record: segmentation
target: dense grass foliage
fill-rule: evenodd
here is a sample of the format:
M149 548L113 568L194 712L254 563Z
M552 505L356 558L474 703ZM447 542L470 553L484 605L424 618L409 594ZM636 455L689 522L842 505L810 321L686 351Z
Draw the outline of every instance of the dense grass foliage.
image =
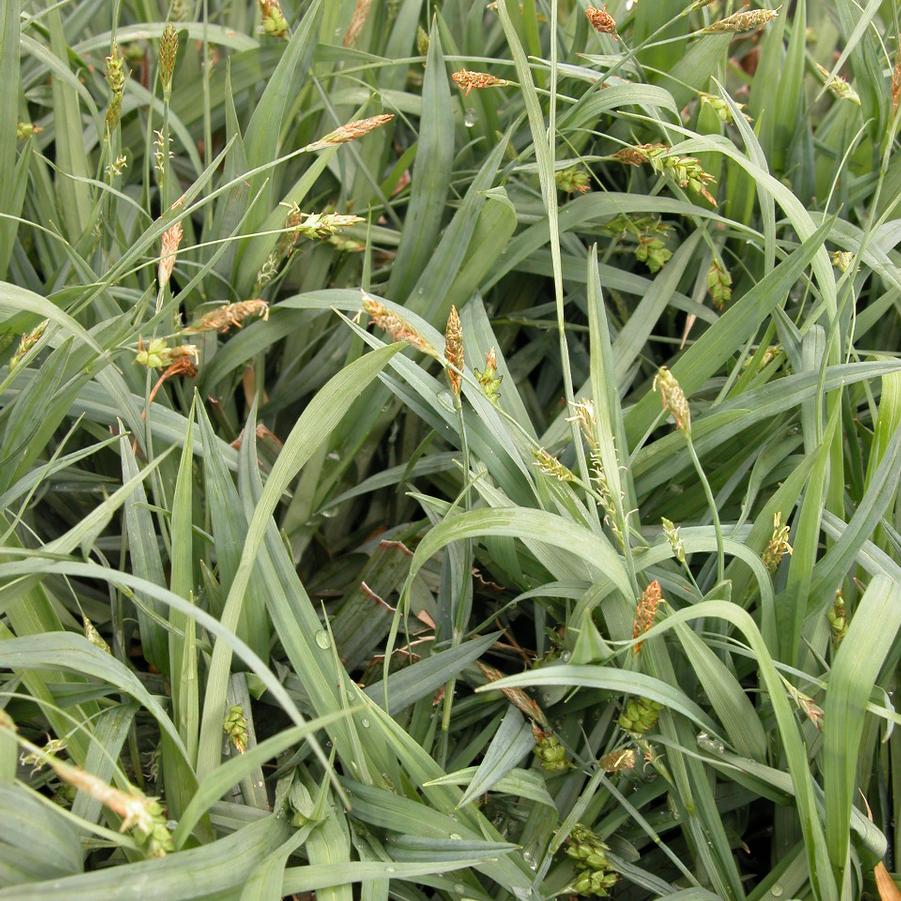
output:
M612 0L607 8L571 0L5 0L0 18L0 899L362 899L739 898L893 898L901 854L901 742L898 737L901 508L901 212L899 7L890 0L787 0L778 9L726 0Z

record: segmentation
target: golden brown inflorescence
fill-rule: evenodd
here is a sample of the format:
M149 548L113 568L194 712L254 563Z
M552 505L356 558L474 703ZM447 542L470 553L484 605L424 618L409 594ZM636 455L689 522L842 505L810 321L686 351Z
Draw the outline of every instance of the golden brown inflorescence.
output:
M343 40L343 47L353 47L368 18L372 2L372 0L357 0L349 26Z
M394 114L386 113L358 120L342 125L319 140L307 146L306 150L317 150L350 142L361 138L394 120Z
M178 33L172 24L168 23L165 27L161 38L159 52L160 79L166 98L171 92L172 80L175 67L179 44Z
M221 306L205 314L192 326L183 331L187 334L213 330L223 333L227 332L232 328L241 328L244 322L250 318L259 318L265 321L269 318L269 304L263 299L251 299Z
M165 287L169 281L176 261L177 253L183 238L183 228L180 222L176 222L163 232L161 240L161 250L158 268L158 283L160 288Z
M456 306L452 305L447 321L445 333L445 358L448 364L447 369L448 378L454 397L460 397L462 385L462 373L464 368L465 356L463 339L462 324Z
M412 346L433 357L437 356L435 350L427 340L408 322L381 302L364 294L362 302L363 308L377 326L387 332L394 341L404 341Z
M508 81L496 77L487 73L478 72L462 69L453 73L451 77L454 82L463 90L466 97L474 89L482 89L507 85Z
M662 593L660 584L656 579L648 584L637 603L633 623L633 639L637 639L649 630L654 624L658 607L662 599ZM640 653L643 642L638 642L632 647L635 654Z
M617 32L617 27L614 19L607 10L606 4L601 8L590 6L586 9L585 14L592 27L596 32L615 36Z

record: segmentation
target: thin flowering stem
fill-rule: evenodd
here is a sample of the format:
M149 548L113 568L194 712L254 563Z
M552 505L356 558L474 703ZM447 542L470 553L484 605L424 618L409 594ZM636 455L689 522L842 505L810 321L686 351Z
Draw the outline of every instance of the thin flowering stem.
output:
M725 577L725 559L722 529L716 502L709 482L698 457L692 439L690 431L685 431L685 436L690 456L695 469L702 484L707 502L710 509L715 534L717 550L717 584L722 583Z
M462 471L463 477L462 506L467 513L471 508L470 454L462 400L462 377L465 367L465 344L462 324L456 307L452 306L448 319L445 334L445 359L448 364L448 374L460 438ZM468 578L472 568L473 557L471 541L467 539L463 542L460 586L454 609L451 640L452 647L457 646L462 642L469 611L467 607ZM456 681L456 676L452 676L445 685L442 715L442 738L441 743L442 757L446 758Z

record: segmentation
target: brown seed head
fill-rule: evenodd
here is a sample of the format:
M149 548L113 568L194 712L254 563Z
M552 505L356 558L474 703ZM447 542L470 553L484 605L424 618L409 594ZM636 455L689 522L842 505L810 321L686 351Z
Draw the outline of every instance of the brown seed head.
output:
M661 586L657 580L653 580L648 585L637 602L633 625L633 639L637 639L653 626L659 604L662 599ZM641 649L643 642L639 642L633 646L633 653L638 654Z
M717 21L701 30L705 33L739 33L752 31L764 26L775 18L782 6L774 10L764 9L757 9L741 11Z
M163 32L160 43L159 54L160 78L164 91L167 96L170 92L179 44L177 29L171 23L167 23Z
M452 392L456 397L460 396L462 381L462 373L464 366L464 349L462 325L456 306L452 306L447 321L445 333L445 357L448 364L447 372Z
M251 299L221 306L205 314L192 326L183 332L187 334L205 331L218 331L222 333L228 332L232 327L241 328L245 320L255 316L268 321L269 311L269 305L264 299Z
M351 47L355 44L358 37L364 26L369 14L372 0L357 0L349 26L343 40L343 47Z
M600 759L599 764L605 772L617 774L629 770L634 769L636 762L636 754L634 749L624 749L611 752L605 755Z
M178 250L183 237L183 228L180 222L176 222L163 232L161 240L161 251L158 268L158 281L160 288L165 287L169 282L175 263Z
M543 726L548 726L548 720L540 706L527 694L523 690L516 688L501 688L501 692L507 699L511 703L529 718ZM497 669L478 660L477 665L489 683L495 682L504 677L504 673Z
M452 74L451 79L460 87L464 90L464 94L468 96L472 89L481 89L506 85L510 83L487 73L469 71L471 70L462 69Z
M687 399L681 387L675 377L667 367L660 367L653 383L653 389L661 394L662 406L673 418L678 429L690 433L691 425L690 410Z
M364 294L362 304L364 309L378 327L387 332L394 341L405 341L425 353L433 357L437 356L435 350L417 330L405 320L381 302Z
M308 146L306 150L316 150L356 140L385 125L394 120L394 114L386 113L351 122L341 126L328 134L318 141Z
M607 10L605 4L602 10L591 5L586 9L585 13L588 20L596 32L607 34L616 35L616 22Z

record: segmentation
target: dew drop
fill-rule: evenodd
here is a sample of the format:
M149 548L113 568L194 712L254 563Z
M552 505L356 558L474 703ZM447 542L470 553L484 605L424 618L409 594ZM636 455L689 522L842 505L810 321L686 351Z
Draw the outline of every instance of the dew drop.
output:
M450 840L458 841L462 840L462 836L459 834L455 833L451 833L449 836Z
M323 650L330 648L331 645L329 636L326 630L322 629L316 632L315 638L316 644Z
M465 886L461 883L455 883L454 888L455 892L461 895L465 894Z
M778 883L773 885L770 891L770 894L775 897L779 897L783 895L784 890L782 886Z
M362 718L361 724L364 729L368 729L370 727L370 723L368 719L364 718L363 720Z
M396 872L396 868L392 866L388 866L385 868L385 872L390 875Z
M467 108L465 112L463 121L465 126L468 128L472 128L475 124L477 120L476 111L472 108Z

